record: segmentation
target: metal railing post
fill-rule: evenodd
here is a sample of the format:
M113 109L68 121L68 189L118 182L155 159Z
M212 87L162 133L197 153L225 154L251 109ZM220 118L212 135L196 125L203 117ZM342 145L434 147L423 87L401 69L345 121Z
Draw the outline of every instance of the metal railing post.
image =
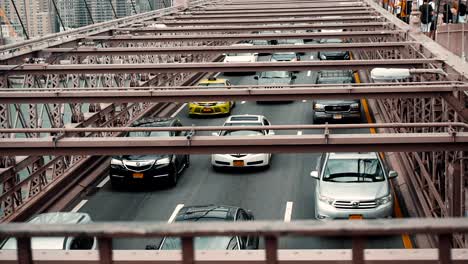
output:
M362 237L353 237L352 240L352 263L355 264L364 264L365 262L364 255L365 243L365 239Z
M111 264L113 261L112 241L112 238L102 237L98 239L99 261L100 263L105 264Z
M438 236L438 245L439 263L442 264L450 264L452 263L451 252L451 240L452 236L449 234L442 234Z
M21 237L17 238L17 245L18 251L17 249L18 260L18 264L32 264L33 262L32 258L31 241L31 237Z
M183 237L181 238L182 244L182 263L185 264L194 264L195 262L194 248L193 241L193 237Z
M277 256L278 242L278 238L273 236L266 236L265 239L265 246L266 260L266 264L277 264Z

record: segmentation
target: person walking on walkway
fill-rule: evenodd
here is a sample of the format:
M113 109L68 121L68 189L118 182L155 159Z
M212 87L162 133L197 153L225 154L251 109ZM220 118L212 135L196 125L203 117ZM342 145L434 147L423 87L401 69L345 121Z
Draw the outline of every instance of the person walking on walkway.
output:
M424 0L422 5L419 8L420 14L421 28L421 32L425 33L424 34L429 36L432 20L432 18L434 11L432 7L428 2L428 0Z

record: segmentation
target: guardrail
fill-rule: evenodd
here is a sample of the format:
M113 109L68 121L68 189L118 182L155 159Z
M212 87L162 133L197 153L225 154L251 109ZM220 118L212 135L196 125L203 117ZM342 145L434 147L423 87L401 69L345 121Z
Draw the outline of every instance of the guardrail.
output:
M269 221L237 222L182 223L112 222L75 225L37 225L22 223L0 224L0 237L17 237L17 250L0 250L0 263L18 263L22 264L59 262L64 261L76 263L135 263L139 262L192 264L198 261L205 263L265 263L269 264L284 263L351 263L355 264L368 263L468 263L468 249L451 249L451 237L460 233L468 233L468 218L425 219L355 220L315 221L311 220L292 222ZM202 236L249 236L263 237L265 242L265 250L234 251L194 251L194 238ZM438 249L390 250L380 249L376 250L366 249L366 240L373 237L390 236L404 234L429 234L438 238ZM73 251L61 252L33 251L31 245L31 237L55 237L71 236L81 236L96 237L98 242L98 251ZM112 241L116 238L151 238L164 236L181 237L182 251L120 251L112 250ZM341 239L352 238L352 250L278 250L278 239L290 236L300 236Z

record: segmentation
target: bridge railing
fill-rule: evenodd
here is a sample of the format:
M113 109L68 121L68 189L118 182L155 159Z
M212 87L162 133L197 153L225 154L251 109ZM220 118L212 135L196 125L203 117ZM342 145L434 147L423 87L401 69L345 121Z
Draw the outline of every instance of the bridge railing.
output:
M468 249L451 249L451 236L468 232L468 218L422 219L414 219L356 220L315 221L309 220L290 222L270 221L189 223L113 222L76 225L35 225L22 223L0 224L0 237L17 237L17 250L0 250L0 263L33 263L33 254L35 263L47 263L65 261L76 263L121 263L125 262L177 263L192 264L198 261L205 263L296 263L300 262L315 263L420 263L468 263ZM201 236L255 236L264 238L266 250L230 251L194 251L194 238ZM62 237L85 236L98 238L98 251L54 251L52 255L44 251L31 251L31 237L52 237ZM387 249L366 249L366 240L373 237L392 236L406 234L422 234L430 234L438 239L438 249ZM278 250L279 239L288 236L300 236L342 239L352 239L352 250ZM151 238L164 236L181 237L181 251L127 251L113 250L112 241L117 238Z

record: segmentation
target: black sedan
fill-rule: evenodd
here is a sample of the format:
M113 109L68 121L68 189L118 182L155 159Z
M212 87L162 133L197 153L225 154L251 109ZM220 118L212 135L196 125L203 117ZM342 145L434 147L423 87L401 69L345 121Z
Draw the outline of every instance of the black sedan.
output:
M110 179L113 187L123 187L124 184L135 183L147 184L158 183L162 180L172 186L176 186L180 173L189 166L189 155L181 154L153 154L151 155L131 155L115 156L111 158L110 173ZM139 121L132 125L134 127L178 127L182 126L179 120L174 118L152 118ZM126 137L161 137L186 136L186 132L152 131L143 131L139 132L131 132L127 133Z
M350 55L349 51L322 51L318 53L318 56L320 60L348 60L350 59ZM344 41L340 39L323 39L319 42L322 44L331 44L344 43Z
M175 218L174 222L193 222L216 221L228 221L232 222L241 221L252 221L254 218L251 212L238 207L229 206L207 205L201 206L187 206L180 209ZM197 250L242 250L249 249L251 250L258 249L259 243L258 237L254 236L211 236L207 237L195 237L194 242L194 248ZM174 237L165 237L159 246L159 250L181 250L181 245L180 238ZM146 249L154 249L154 246L148 245Z

